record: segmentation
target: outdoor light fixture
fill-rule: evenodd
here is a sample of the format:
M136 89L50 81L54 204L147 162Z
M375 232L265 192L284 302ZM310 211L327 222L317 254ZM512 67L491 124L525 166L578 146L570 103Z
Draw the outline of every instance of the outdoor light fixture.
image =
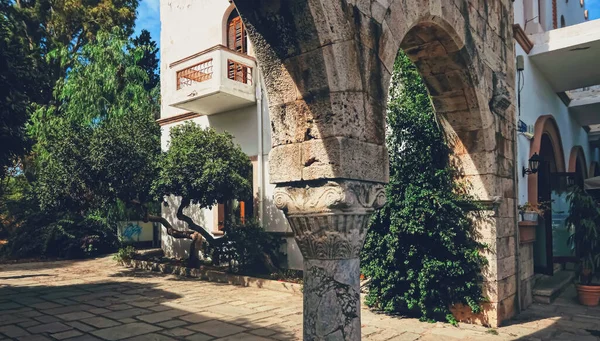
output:
M575 176L568 176L567 178L567 182L568 186L574 186L575 184Z
M529 168L527 168L523 167L522 173L524 178L525 175L534 174L538 172L539 165L541 160L541 158L537 153L533 153L535 154L529 159Z

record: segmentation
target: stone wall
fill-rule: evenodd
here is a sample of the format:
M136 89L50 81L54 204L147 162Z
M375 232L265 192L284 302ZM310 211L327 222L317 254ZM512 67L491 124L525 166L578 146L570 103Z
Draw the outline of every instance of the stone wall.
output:
M516 289L517 285L516 256L515 121L514 90L515 78L512 1L504 0L247 0L235 2L248 30L265 81L271 117L272 145L270 156L270 180L278 186L283 201L278 205L299 228L295 229L296 237L335 249L349 244L339 242L353 237L360 246L364 233L354 219L366 219L373 211L373 190L388 181L388 164L385 143L385 109L391 73L397 52L402 47L416 64L428 87L436 110L454 146L456 160L471 194L489 206L478 223L480 237L491 247L485 254L490 263L484 271L486 291L490 300L485 313L476 319L494 327L513 315L517 306ZM316 320L305 320L305 338L324 339L328 330L351 332L353 327L334 324L315 327ZM356 253L336 250L328 253L302 252L312 268L319 259L325 265L336 259L342 262ZM325 197L314 196L323 185L336 190L323 192ZM337 282L354 295L348 280ZM353 190L358 187L365 188L359 195ZM339 303L327 302L332 308ZM314 301L324 304L321 297Z

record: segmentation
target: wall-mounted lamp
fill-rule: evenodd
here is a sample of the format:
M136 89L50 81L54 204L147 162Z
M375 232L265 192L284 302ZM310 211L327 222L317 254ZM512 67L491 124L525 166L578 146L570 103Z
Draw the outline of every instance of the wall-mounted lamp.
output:
M569 187L574 186L576 182L575 176L573 175L567 177L567 183Z
M535 154L529 159L529 168L527 168L523 167L522 173L524 178L525 175L534 174L538 172L540 161L541 163L541 158L537 153L533 153Z

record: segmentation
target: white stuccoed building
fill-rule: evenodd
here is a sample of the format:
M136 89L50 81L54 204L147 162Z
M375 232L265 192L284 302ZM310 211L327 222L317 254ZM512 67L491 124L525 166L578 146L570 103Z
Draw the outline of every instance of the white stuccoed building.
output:
M551 209L531 227L527 223L519 222L517 263L519 267L517 289L522 309L526 308L532 301L549 302L560 292L561 287L570 283L573 255L567 244L569 233L564 223L569 207L566 195L569 181L580 184L587 178L600 175L598 141L600 130L600 98L594 86L600 84L600 20L590 21L584 0L516 0L514 4L514 35L516 42L516 63L522 58L522 70L517 72L515 89L520 100L519 122L522 129L517 136L517 171L519 204L551 201ZM523 167L528 168L528 159L538 153L542 161L536 174L523 174ZM537 290L551 277L560 278L552 291Z
M267 106L251 44L247 38L239 16L233 5L223 0L160 0L161 29L161 53L160 57L161 85L161 117L158 121L162 128L162 148L167 150L169 141L169 129L190 120L204 126L231 133L252 162L254 203L244 203L244 215L258 217L268 231L275 233L286 239L283 250L287 255L287 267L297 269L302 269L302 258L285 217L272 203L274 185L269 184L268 155L271 145L270 124ZM220 230L226 209L222 204L208 210L195 209L190 213L198 223L216 236L222 234ZM190 241L174 239L162 231L161 236L163 249L168 256L187 257ZM176 219L174 205L164 206L162 214L180 228L186 227Z

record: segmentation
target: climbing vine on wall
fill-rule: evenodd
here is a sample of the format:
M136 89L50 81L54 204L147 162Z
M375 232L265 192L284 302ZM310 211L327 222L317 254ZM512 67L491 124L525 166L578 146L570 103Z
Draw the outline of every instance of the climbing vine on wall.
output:
M452 323L457 323L448 308L458 303L467 304L475 313L481 310L479 303L483 300L481 285L481 267L486 263L479 251L485 246L475 241L472 222L463 208L465 202L471 202L470 198L463 194L456 179L456 172L450 165L451 150L445 140L443 130L438 124L426 88L416 67L404 53L400 52L395 62L390 91L387 122L388 126L387 142L390 155L390 182L386 189L387 203L373 218L361 258L363 274L371 280L366 304L389 313L410 312L418 314L422 320L446 320Z

